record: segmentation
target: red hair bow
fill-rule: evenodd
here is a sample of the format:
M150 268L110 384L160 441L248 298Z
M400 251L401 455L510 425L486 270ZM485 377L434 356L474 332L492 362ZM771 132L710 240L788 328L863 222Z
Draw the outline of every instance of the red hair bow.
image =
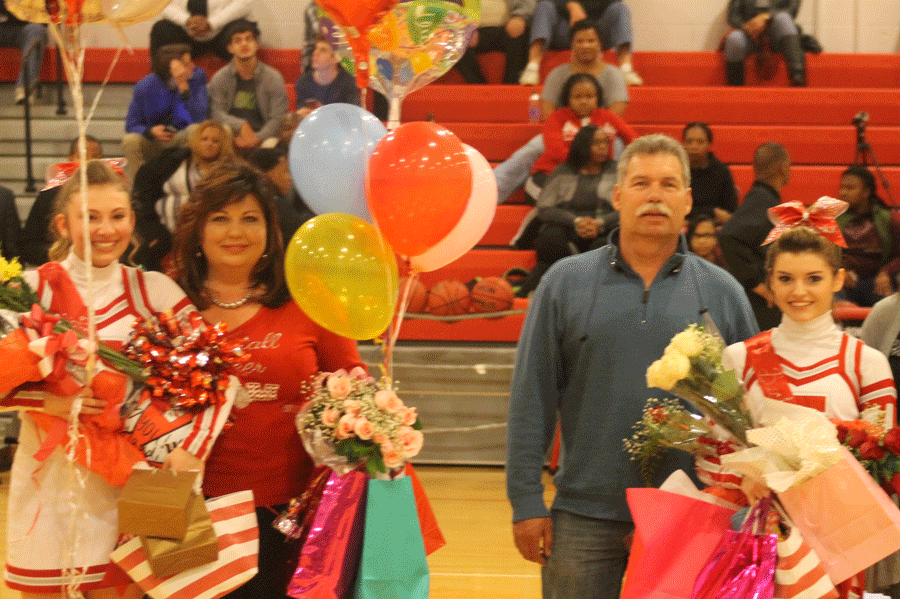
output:
M46 177L47 183L42 191L63 185L72 176L79 166L80 162L66 162L51 165L47 168ZM122 169L127 162L126 158L103 158L102 160L108 164L116 173L124 178L126 177Z
M801 203L795 201L783 203L768 210L769 219L775 226L761 245L766 245L772 242L785 232L799 226L809 227L830 241L842 247L847 247L839 227L835 219L849 208L847 203L827 196L823 196L810 206L805 206Z

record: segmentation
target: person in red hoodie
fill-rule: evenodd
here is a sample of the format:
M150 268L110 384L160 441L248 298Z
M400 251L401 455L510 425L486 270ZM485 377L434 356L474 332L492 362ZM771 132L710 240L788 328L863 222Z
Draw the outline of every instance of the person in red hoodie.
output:
M604 130L611 139L616 136L621 137L627 145L637 137L635 131L620 117L607 109L599 108L602 103L602 90L596 79L591 74L579 73L571 76L564 85L560 97L559 105L564 107L552 112L545 122L543 130L545 149L532 168L532 173L525 185L526 200L534 205L550 173L566 160L572 140L581 128L587 125L595 125Z

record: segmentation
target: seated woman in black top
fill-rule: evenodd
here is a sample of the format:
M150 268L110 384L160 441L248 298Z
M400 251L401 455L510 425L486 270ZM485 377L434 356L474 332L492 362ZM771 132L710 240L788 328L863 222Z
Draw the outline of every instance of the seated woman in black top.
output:
M728 166L717 159L709 149L714 137L707 123L693 122L686 125L682 132L682 143L688 155L690 165L693 206L689 218L702 214L706 214L715 218L717 224L720 225L727 221L738 205L737 189Z
M580 129L572 141L566 161L552 172L537 200L537 218L541 223L535 244L537 264L525 280L517 293L518 297L525 297L536 288L541 278L553 263L567 256L597 248L606 243L606 235L619 224L619 215L612 205L611 200L616 178L616 161L609 158L609 138L605 130L594 125L589 125Z

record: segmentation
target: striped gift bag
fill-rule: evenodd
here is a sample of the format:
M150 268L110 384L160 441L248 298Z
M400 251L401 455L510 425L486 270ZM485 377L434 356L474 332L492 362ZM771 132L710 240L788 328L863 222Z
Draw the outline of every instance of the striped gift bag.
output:
M836 599L839 595L825 570L818 556L804 540L801 533L796 527L792 527L788 536L777 543L778 559L775 575L775 599Z
M206 504L219 542L219 556L217 561L163 578L155 578L152 574L139 538L133 538L115 550L111 555L112 560L153 599L217 599L246 582L257 573L258 539L258 528L252 491L243 491L208 500Z

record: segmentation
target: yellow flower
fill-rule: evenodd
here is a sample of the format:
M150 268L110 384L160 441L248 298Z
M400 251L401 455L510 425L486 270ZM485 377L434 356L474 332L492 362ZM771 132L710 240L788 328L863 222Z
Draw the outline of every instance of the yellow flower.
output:
M648 388L656 387L666 390L671 390L677 382L687 377L690 372L690 360L685 356L677 352L673 352L664 355L661 359L654 362L648 369L646 375Z
M703 340L696 330L692 329L688 329L676 335L672 338L669 347L681 354L688 357L698 356L704 350Z
M8 261L0 255L0 283L4 283L14 278L17 278L22 276L23 269L17 258L13 258L12 261Z

